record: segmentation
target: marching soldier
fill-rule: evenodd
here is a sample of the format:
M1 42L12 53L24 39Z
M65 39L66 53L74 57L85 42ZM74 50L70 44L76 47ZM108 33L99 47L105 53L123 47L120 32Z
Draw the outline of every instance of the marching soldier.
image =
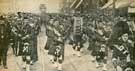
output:
M77 52L77 56L80 57L81 56L80 52L81 53L80 51L83 46L83 38L82 40L83 34L83 27L82 29L83 23L83 18L78 14L80 13L77 13L74 18L74 25L73 29L74 28L73 33L73 37L74 43L73 45L74 53L72 54L76 54Z
M59 36L58 39L56 48L54 56L55 56L55 62L57 59L58 63L58 70L62 70L62 66L64 59L64 42L63 38Z
M12 23L11 34L12 32L12 38L13 46L12 44L13 51L16 56L21 55L22 52L21 49L22 51L21 47L22 47L21 43L21 39L23 30L23 25L22 27L23 20L21 12L18 12L16 17L15 18Z
M64 59L64 47L66 36L65 38L66 34L65 36L66 33L64 31L68 29L65 29L63 23L59 22L60 21L55 21L55 23L53 29L54 38L53 39L53 43L51 47L49 49L48 54L52 56L52 63L54 63L54 64L57 68L58 70L62 70L62 66Z
M53 33L54 35L53 29L54 19L50 19L49 23L47 24L46 25L46 32L47 38L47 42L45 46L45 49L48 50L51 46L50 42L51 43L53 43L53 40L52 40L54 36Z
M17 24L14 19L13 21L12 19L12 21L11 24L12 22L11 29L11 39L13 51L14 55L18 56L16 55L18 55L18 51L17 42L18 38L17 34L18 36L18 31Z
M37 38L39 31L38 27L39 29L39 25L35 24L38 22L33 22L28 19L25 19L25 24L29 26L27 26L25 27L29 34L30 34L31 40L30 38L32 47L31 58L32 59L31 64L32 64L37 61L38 61L38 57L37 46Z
M130 32L128 24L124 21L120 21L115 25L114 26L111 36L109 40L109 44L111 45L109 45L113 51L112 61L113 61L115 69L116 67L116 70L119 66L121 70L125 71L125 70L128 66L128 64L132 63L132 60L133 56L132 58L133 54L133 47L134 47L131 40L130 41L129 37L131 34L131 30Z
M10 29L9 29L9 25L5 22L6 19L3 16L0 16L0 65L2 63L4 67L4 69L7 69L8 67L7 67L7 51L8 51L8 45L9 45L9 34L10 34ZM3 62L3 63L2 62Z
M106 65L107 67L107 49L105 44L101 44L101 46L100 46L96 56L96 62L97 60L96 65L97 69L100 65L101 66L102 63L103 65L103 69L102 67L103 71L106 71L107 70Z
M30 71L30 64L32 60L33 60L31 56L33 54L31 53L36 54L32 52L33 50L33 46L32 42L33 42L30 30L28 30L32 28L31 27L29 24L29 19L25 18L24 20L24 24L22 36L21 41L22 39L22 56L23 64L23 68L26 68L26 71Z

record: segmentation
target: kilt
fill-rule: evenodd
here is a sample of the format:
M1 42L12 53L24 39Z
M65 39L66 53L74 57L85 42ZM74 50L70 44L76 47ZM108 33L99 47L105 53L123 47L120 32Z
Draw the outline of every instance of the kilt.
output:
M53 56L57 57L61 56L62 54L62 60L64 60L64 45L62 44L57 44L57 42L53 42L53 43L49 49L48 53L49 55L53 55ZM59 56L57 56L55 53L58 45L59 46L61 47L59 54Z
M106 58L105 60L106 53L104 52L99 52L101 51L97 52L97 54L96 58L97 62L101 62L106 63Z
M62 48L60 51L60 55L64 55L64 45L62 44L55 44L58 42L53 42L50 47L48 53L50 55L54 55L55 57L55 54L57 47L55 47L60 45Z
M75 43L81 42L82 40L82 35L74 35L74 37L73 38Z
M98 51L100 50L100 43L99 42L95 42L93 48L92 46L92 51L91 55L94 56L98 55Z
M30 56L31 54L32 49L31 46L27 46L27 49L24 45L23 48L22 55L26 56Z
M59 53L58 54L54 54L55 58L55 60L58 60L61 64L64 60L64 46L63 45L59 47L62 47ZM61 57L62 55L62 59ZM55 50L55 52L56 52L56 51Z

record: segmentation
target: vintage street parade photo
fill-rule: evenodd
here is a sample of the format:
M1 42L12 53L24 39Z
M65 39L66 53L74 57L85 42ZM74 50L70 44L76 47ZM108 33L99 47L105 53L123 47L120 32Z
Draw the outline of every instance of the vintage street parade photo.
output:
M135 0L0 0L0 71L135 71Z

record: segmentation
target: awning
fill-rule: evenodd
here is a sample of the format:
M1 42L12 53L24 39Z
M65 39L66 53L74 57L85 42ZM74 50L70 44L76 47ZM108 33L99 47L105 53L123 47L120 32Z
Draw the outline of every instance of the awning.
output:
M84 0L81 0L77 5L75 8L76 9L80 6L83 1Z
M71 8L75 7L75 3L79 0L74 0L70 7Z
M83 0L76 0L71 4L70 8L75 9L76 9L82 4Z
M123 7L127 7L131 6L131 5L135 7L135 0L116 0L115 5L116 9L123 8ZM101 8L103 9L108 8L112 9L113 7L113 1L115 0L110 0Z

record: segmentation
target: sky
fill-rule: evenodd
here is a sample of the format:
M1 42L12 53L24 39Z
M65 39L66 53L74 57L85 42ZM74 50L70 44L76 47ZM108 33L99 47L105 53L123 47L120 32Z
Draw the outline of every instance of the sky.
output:
M4 13L11 12L15 12L20 11L29 12L38 13L39 11L39 5L42 4L46 4L47 10L47 12L59 12L62 0L0 0L0 12Z

